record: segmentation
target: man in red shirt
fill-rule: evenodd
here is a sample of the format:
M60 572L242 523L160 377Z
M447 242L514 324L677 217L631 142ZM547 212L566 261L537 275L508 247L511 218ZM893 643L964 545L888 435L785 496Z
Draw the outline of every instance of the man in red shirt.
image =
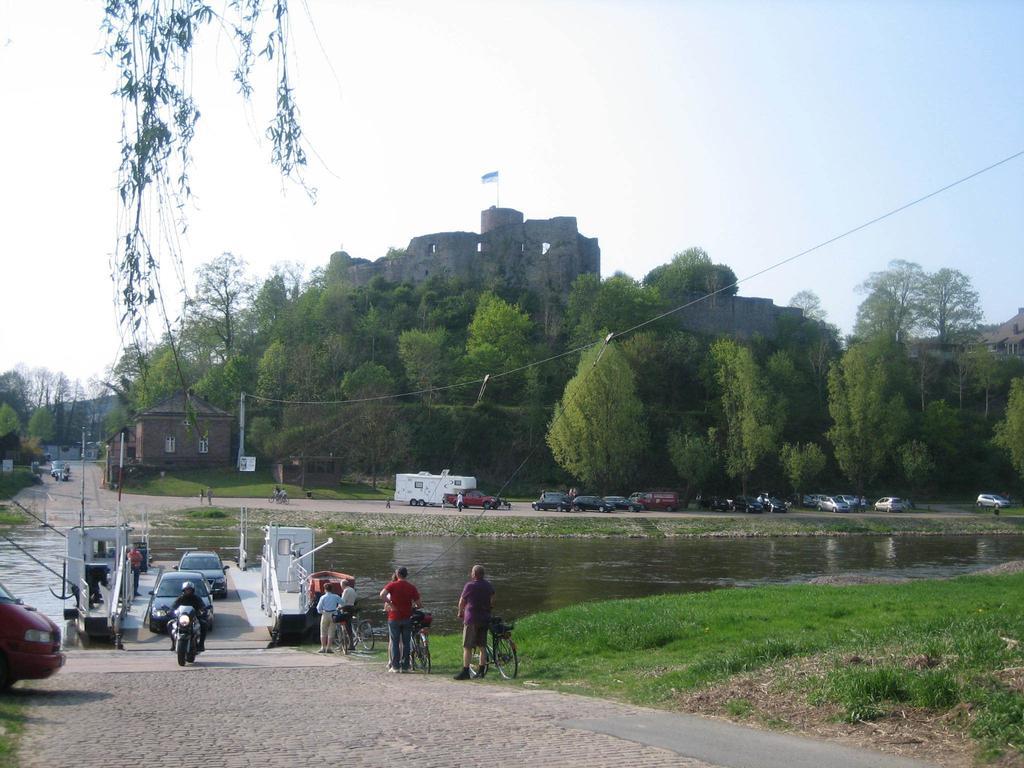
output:
M380 597L384 599L387 612L390 646L390 672L410 672L411 631L411 616L414 608L421 608L420 594L414 585L407 580L408 572L404 566L396 570L394 579L381 590Z
M139 589L138 591L141 570L143 563L143 556L139 549L134 546L128 554L133 579L134 595L136 597L140 596Z

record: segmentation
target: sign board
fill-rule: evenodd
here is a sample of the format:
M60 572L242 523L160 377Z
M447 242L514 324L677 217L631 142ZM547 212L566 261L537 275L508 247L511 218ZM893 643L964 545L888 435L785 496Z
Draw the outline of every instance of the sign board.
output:
M244 472L255 472L256 468L256 457L252 456L241 456L239 459L239 471Z
M13 459L4 459L2 463L2 473L13 473Z

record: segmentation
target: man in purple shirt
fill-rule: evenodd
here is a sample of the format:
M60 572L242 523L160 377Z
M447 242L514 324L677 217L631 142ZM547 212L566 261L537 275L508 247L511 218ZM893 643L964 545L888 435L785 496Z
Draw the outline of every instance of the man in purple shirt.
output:
M471 678L469 669L474 648L479 649L479 667L476 675L483 677L486 672L486 651L487 633L493 606L495 589L484 577L485 573L482 565L473 565L471 572L471 579L464 587L458 605L458 615L464 622L463 643L463 669L454 677L457 681Z

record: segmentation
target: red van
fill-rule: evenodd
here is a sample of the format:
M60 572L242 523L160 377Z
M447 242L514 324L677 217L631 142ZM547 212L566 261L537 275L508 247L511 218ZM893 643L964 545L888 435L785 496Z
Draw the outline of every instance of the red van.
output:
M61 650L60 630L51 620L31 607L25 605L0 584L0 690L4 690L17 680L46 678L56 672L65 663L65 657Z
M662 510L670 512L678 510L680 508L678 496L677 492L655 491L653 492L638 492L634 493L630 496L630 500L641 505L644 510Z

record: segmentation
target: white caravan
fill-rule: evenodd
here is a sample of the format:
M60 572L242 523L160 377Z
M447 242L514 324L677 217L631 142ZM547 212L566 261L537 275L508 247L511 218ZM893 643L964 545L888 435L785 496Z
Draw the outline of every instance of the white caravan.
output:
M427 472L396 474L394 502L407 503L412 506L429 506L442 505L444 494L470 490L477 487L475 477L451 475L446 468L439 476Z

